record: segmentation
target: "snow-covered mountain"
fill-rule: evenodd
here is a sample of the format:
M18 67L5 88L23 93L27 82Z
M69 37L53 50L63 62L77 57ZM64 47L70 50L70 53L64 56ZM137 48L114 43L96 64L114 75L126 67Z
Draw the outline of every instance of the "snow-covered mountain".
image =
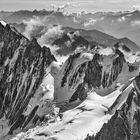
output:
M140 91L139 87L140 79L139 71L140 67L140 52L131 50L131 47L119 41L115 45L109 46L100 44L95 41L91 46L91 41L86 39L77 32L68 32L63 34L53 45L60 45L63 51L68 51L63 48L69 47L70 52L66 53L70 57L61 65L52 54L49 48L38 44L36 39L29 40L21 34L12 26L2 21L0 23L0 139L3 140L71 140L108 140L106 139L113 140L138 140L140 135L139 114L139 97ZM70 42L68 46L67 46L66 42ZM127 42L130 46L129 41Z
M140 92L139 87L140 76L139 76L127 82L127 86L123 85L117 87L115 91L108 95L103 97L98 95L95 91L88 93L88 98L79 105L73 109L69 110L65 112L57 119L55 123L43 124L35 128L28 131L29 132L19 134L11 140L23 140L27 139L38 140L75 140L79 139L80 140L107 140L139 140L139 127L140 129L139 120L140 115L139 110L139 96Z
M97 46L93 49L82 50L70 56L58 72L54 78L54 101L56 102L56 106L60 108L60 112L57 114L56 118L40 125L26 132L21 133L16 136L11 140L23 140L27 139L40 140L78 140L76 139L83 140L107 140L105 139L114 140L118 139L123 140L132 140L139 139L139 127L140 129L139 120L139 96L140 92L139 85L140 80L139 71L139 63L140 56L137 57L134 62L129 61L128 57L132 58L131 51L120 44L119 44L112 48L105 48L101 46Z
M133 55L129 49L125 46L122 46L122 44L118 44L112 48L108 47L103 47L99 45L98 45L94 48L90 50L89 51L89 47L87 50L78 51L69 57L58 74L59 75L55 81L55 87L56 89L55 94L55 98L59 103L59 101L76 100L84 92L85 95L87 93L86 92L94 90L95 91L100 95L103 96L110 94L116 87L118 83L120 84L124 84L127 80L133 77L138 74L139 70L139 68L138 64L133 67L135 67L132 71L130 70L132 65L139 62L139 55L137 54Z

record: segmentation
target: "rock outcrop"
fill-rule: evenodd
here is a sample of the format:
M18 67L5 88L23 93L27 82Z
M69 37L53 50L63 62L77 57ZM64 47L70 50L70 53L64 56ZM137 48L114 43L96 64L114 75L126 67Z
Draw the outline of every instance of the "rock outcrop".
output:
M43 107L40 107L39 100L42 98L38 90L46 73L46 70L49 66L55 59L51 53L49 48L45 47L40 47L35 39L30 41L22 35L16 31L16 29L7 24L5 26L0 23L0 139L4 139L7 135L11 135L16 132L20 132L21 128L23 130L33 125L36 125L37 121L43 118L43 114L39 113Z
M84 92L95 91L100 95L105 96L109 94L115 90L117 86L117 84L125 84L126 81L135 76L138 75L139 69L139 64L135 65L131 64L130 66L129 62L124 58L126 58L124 52L118 47L109 48L105 48L100 46L98 46L94 49L93 49L86 51L79 52L75 53L69 57L58 74L59 76L55 81L55 97L56 101L70 101L70 102L75 100L80 97L78 96L82 96L81 91L82 89ZM86 97L86 94L83 95Z

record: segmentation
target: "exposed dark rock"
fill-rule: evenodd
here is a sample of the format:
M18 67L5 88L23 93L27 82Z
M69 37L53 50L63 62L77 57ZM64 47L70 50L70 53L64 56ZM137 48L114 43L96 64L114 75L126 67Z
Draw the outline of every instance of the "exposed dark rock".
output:
M117 49L120 47L122 47L123 50L127 52L131 52L131 49L126 46L125 44L120 41L114 45Z
M107 56L99 53L96 49L75 53L69 57L64 66L64 70L61 81L61 85L60 88L65 88L65 86L67 86L71 89L75 89L74 93L72 93L72 95L69 100L69 102L72 102L78 99L80 99L82 102L87 96L87 92L91 91L91 90L95 89L97 90L110 88L118 78L119 76L122 72L124 67L127 67L125 68L129 69L127 65L125 60L124 55L121 51L116 48L112 54L108 55ZM87 55L93 55L93 57L92 59L88 61L89 60L84 61L81 57L83 53L87 53ZM110 93L109 92L108 90L107 92L102 94L106 95ZM77 83L81 80L83 81L78 84L77 86ZM79 64L78 60L81 61ZM138 70L136 69L135 69L133 70Z
M64 85L67 81L67 76L71 73L69 73L71 69L72 71L73 65L73 61L79 57L80 55L80 53L76 53L78 54L71 55L71 57L69 57L68 61L68 65L66 66L64 76L62 80L61 86L63 87Z
M78 47L82 48L85 49L83 48L88 48L90 44L91 43L86 40L86 39L79 35L78 36L73 34L75 33L73 32L68 33L72 36L73 36L72 40L65 32L62 37L56 40L51 44L53 45L57 45L59 49L57 51L58 54L63 55L67 55L74 52ZM92 47L94 46L92 43Z
M0 121L0 125L5 125L9 128L9 132L6 133L13 134L13 130L23 129L34 117L38 107L35 107L28 116L24 115L24 111L25 112L27 107L30 100L34 95L36 91L40 85L44 77L46 68L50 65L52 61L56 61L53 55L51 54L50 49L45 47L41 48L38 44L35 38L31 41L30 41L26 38L16 31L17 30L9 25L4 26L0 23L0 119L1 119L5 118L3 123L1 122ZM5 130L0 130L0 131L4 131ZM34 120L35 124L36 120Z

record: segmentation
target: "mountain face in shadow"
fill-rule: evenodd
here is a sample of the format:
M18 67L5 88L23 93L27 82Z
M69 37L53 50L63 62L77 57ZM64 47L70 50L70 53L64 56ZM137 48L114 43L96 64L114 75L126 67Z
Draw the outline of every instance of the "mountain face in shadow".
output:
M22 35L16 31L16 29L7 24L8 25L2 25L0 22L0 126L1 124L0 133L0 139L4 138L7 134L12 135L15 131L17 132L24 129L30 125L34 125L40 119L44 116L37 113L41 108L39 103L35 102L35 98L39 98L37 99L40 100L38 93L36 93L46 73L47 68L55 59L48 48L44 47L41 48L35 39L30 41ZM30 104L30 108L29 103L32 99L32 103ZM30 109L27 114L27 112L28 107Z

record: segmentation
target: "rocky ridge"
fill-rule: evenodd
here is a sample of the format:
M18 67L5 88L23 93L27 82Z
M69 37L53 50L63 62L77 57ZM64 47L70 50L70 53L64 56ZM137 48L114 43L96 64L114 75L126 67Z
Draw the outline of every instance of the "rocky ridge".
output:
M43 106L45 106L45 103L39 103L41 98L40 92L37 92L42 81L46 73L46 70L49 66L55 59L48 48L44 47L41 48L34 38L31 42L21 34L17 32L15 28L9 25L4 25L1 21L0 26L0 88L0 139L4 139L8 135L12 135L14 133L35 125L42 118L45 113L43 110ZM38 103L34 101L38 99Z

